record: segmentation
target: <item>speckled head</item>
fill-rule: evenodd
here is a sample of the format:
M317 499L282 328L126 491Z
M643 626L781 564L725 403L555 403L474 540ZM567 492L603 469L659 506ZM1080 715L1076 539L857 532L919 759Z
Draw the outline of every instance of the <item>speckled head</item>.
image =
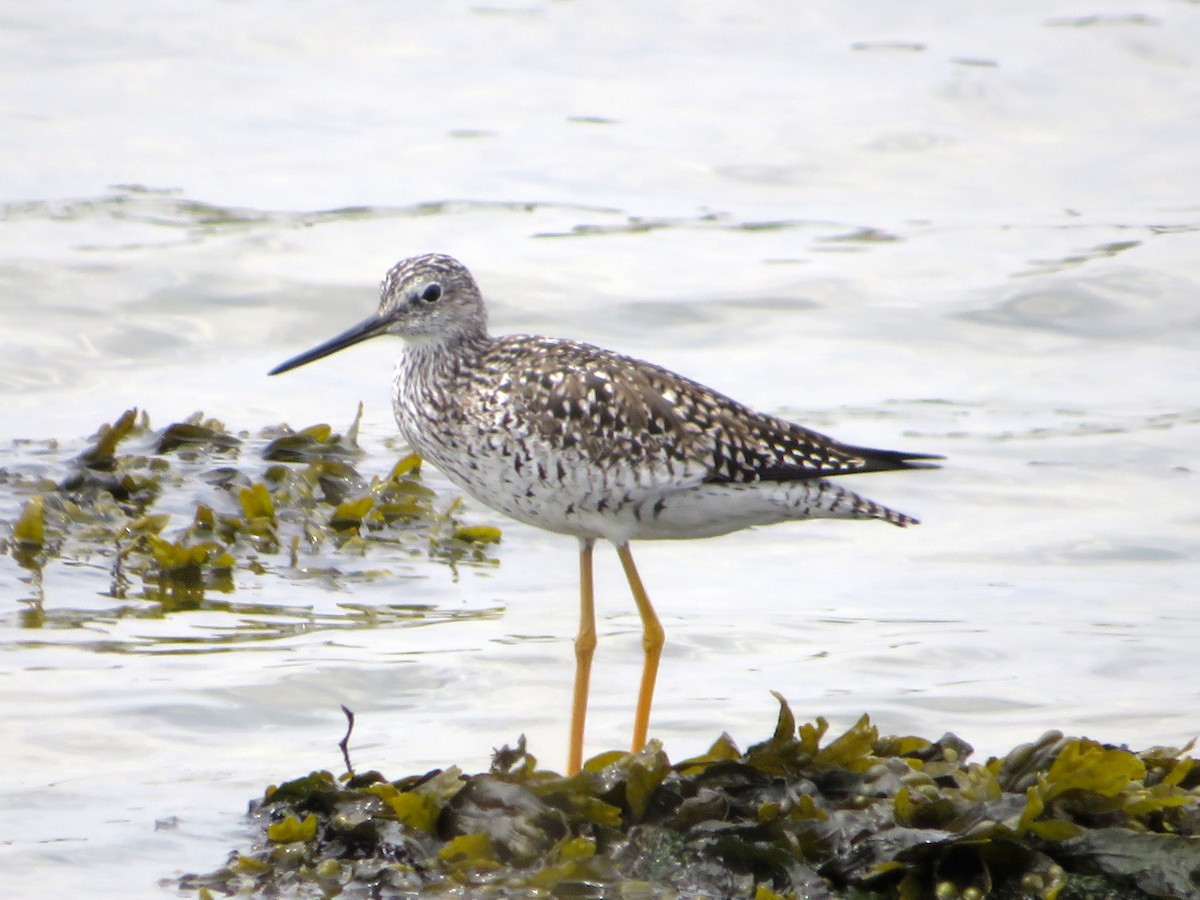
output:
M268 374L275 375L327 356L352 345L383 334L397 335L415 343L451 343L485 337L487 333L487 313L479 288L468 270L454 258L441 254L426 254L401 261L390 270L382 283L380 301L375 314L337 336L279 365Z
M388 273L381 285L381 295L377 316L389 323L386 332L408 338L442 340L486 334L487 320L486 309L478 286L467 268L451 256L440 254L426 254L398 262Z

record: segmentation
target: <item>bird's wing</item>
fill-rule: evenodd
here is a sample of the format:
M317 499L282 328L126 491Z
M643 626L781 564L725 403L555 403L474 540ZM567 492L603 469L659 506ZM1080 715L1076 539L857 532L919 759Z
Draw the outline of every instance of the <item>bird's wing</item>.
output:
M511 427L524 429L556 452L570 454L592 465L637 468L641 486L688 486L704 482L742 483L814 479L852 473L919 467L937 457L850 446L785 420L756 412L730 398L664 368L586 344L525 337L498 340L492 351L507 357L492 369L505 372L495 391L522 422Z
M708 465L706 481L742 483L815 479L855 473L921 467L920 460L933 460L941 457L852 446L784 419L757 412L730 398L664 369L651 366L641 370L650 394L670 400L678 417L694 426L689 428L693 449Z

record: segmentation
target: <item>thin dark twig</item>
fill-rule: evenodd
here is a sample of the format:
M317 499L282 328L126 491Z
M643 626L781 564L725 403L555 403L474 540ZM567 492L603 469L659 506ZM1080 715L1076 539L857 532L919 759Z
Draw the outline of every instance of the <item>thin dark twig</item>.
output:
M349 754L348 747L349 740L354 727L355 717L353 711L344 705L341 708L347 719L348 724L346 734L337 745L341 748L346 768L348 775L352 777L354 773Z

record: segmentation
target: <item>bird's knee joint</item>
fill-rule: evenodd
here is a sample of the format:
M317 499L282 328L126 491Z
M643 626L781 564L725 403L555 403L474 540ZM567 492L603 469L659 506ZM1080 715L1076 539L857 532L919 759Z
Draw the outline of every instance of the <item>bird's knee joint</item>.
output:
M578 634L575 640L575 655L579 658L590 657L594 651L597 645L597 639L594 631L585 631Z
M665 632L661 627L654 630L649 629L644 632L642 641L645 652L660 652L665 643Z

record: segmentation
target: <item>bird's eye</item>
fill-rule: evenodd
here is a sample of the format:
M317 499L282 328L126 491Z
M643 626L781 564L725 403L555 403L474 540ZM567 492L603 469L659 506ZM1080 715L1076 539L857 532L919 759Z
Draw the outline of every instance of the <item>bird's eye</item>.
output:
M421 298L428 303L436 302L442 296L442 289L440 285L436 283L432 283L427 286L421 294Z

